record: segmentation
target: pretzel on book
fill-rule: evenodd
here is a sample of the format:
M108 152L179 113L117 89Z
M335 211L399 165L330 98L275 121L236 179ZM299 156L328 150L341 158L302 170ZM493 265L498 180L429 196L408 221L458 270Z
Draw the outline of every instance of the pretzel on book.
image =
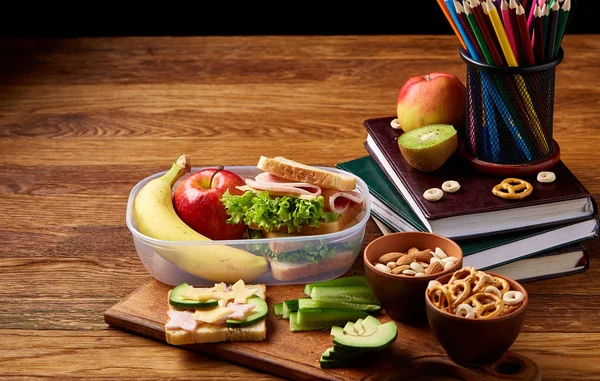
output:
M533 190L533 186L528 182L524 180L516 178L506 178L500 183L495 186L492 190L493 194L504 199L521 199L526 197L530 195Z

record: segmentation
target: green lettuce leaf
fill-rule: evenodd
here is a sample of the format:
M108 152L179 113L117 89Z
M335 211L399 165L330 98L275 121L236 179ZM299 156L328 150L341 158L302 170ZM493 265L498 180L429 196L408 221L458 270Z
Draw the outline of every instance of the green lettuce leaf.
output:
M318 227L321 221L335 221L340 214L324 212L324 198L320 196L314 200L306 200L288 196L270 197L268 191L256 193L249 191L240 196L233 195L227 190L223 195L221 199L230 217L227 222L236 224L242 222L249 226L253 225L266 231L278 229L282 227L287 228L288 233L299 232L302 226Z

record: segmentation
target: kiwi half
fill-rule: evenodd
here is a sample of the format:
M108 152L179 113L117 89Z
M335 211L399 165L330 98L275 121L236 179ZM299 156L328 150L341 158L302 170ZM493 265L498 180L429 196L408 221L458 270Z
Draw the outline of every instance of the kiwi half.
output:
M425 172L431 172L436 170L442 166L452 154L456 151L458 142L457 132L452 125L444 124L431 124L405 132L397 139L401 153L410 166L418 170Z

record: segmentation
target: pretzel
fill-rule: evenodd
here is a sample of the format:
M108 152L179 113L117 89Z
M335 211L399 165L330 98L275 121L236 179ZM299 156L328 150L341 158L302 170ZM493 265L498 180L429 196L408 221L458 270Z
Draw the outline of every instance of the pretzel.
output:
M486 319L508 314L519 308L523 303L524 295L521 291L511 290L508 280L477 270L472 266L466 266L452 273L450 280L445 284L433 280L428 283L427 294L434 306L443 311L460 317ZM438 257L434 263L441 261Z
M533 186L527 181L515 178L506 178L500 183L493 187L492 193L500 198L512 200L517 199L522 199L530 195L533 190Z
M556 176L553 172L547 171L542 171L537 174L537 181L543 183L550 183L556 180Z
M477 293L472 295L464 301L464 303L472 306L474 310L475 316L480 319L485 319L494 317L499 316L504 308L504 301L496 295L491 293Z
M442 310L448 311L452 302L452 297L448 288L441 284L432 284L430 281L427 291L432 302L434 306Z
M470 283L466 280L459 280L453 283L447 285L450 292L452 299L452 307L455 308L465 300L471 294L472 290Z

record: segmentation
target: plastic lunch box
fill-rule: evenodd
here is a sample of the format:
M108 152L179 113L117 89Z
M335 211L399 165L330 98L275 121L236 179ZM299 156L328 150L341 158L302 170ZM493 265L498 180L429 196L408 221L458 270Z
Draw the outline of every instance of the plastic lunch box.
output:
M322 247L327 244L329 249L334 249L338 245L343 245L345 251L352 250L355 259L361 251L366 225L370 215L370 200L367 186L363 180L356 176L357 189L364 196L363 211L358 222L343 231L315 236L303 236L279 238L250 239L207 241L170 241L154 239L143 234L138 230L134 220L133 211L133 205L136 195L144 185L153 179L162 176L166 171L145 178L135 185L130 193L127 205L126 216L126 224L131 232L136 249L140 259L147 270L154 278L168 285L177 285L183 283L198 286L212 286L220 280L209 280L194 274L195 270L192 266L186 266L187 260L176 261L172 259L191 253L201 255L217 245L228 245L251 253L255 255L263 255L264 250L272 241L294 242L295 247L302 243L305 248ZM296 284L303 284L333 279L342 275L352 266L351 262L348 267L326 273L316 274L312 276L286 281L276 279L270 274L270 270L251 282L269 285ZM243 178L254 178L261 170L253 166L230 166L225 169L236 173ZM325 167L317 167L339 173L349 173L335 168ZM190 174L204 168L193 167ZM184 177L173 186L174 190ZM178 266L173 262L179 262Z

